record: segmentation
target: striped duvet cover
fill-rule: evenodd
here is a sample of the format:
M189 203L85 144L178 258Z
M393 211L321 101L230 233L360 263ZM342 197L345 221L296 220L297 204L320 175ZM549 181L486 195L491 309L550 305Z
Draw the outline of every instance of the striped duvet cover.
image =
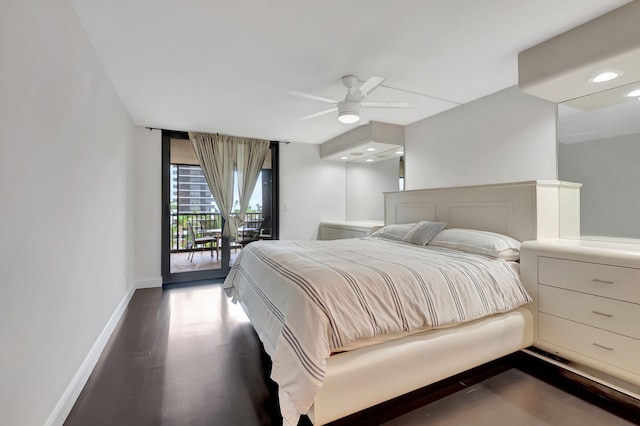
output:
M326 361L332 353L349 344L383 334L409 332L419 329L444 327L511 310L531 300L521 284L517 272L505 261L459 251L373 238L360 238L330 241L266 241L254 242L243 249L224 283L227 294L241 302L273 362L272 379L278 383L281 409L286 424L296 424L300 414L308 412L325 375Z

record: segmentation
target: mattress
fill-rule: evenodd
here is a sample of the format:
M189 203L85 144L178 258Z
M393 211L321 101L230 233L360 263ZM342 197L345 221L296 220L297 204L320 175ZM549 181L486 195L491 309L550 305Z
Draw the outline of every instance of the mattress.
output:
M443 328L502 312L507 312L531 300L525 291L514 268L504 261L453 250L371 238L342 240L293 242L269 241L252 243L243 250L223 285L230 296L241 301L267 352L273 360L272 378L278 383L281 409L286 423L296 424L299 416L309 410L326 374L326 362L330 355L371 339L384 339L386 335L401 336L431 328Z

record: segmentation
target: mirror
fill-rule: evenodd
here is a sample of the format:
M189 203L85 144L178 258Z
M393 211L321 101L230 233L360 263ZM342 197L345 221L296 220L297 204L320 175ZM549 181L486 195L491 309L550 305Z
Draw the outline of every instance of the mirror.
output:
M346 221L384 221L384 192L403 190L401 183L403 179L403 157L396 156L392 158L380 159L370 162L353 161L346 163Z
M558 107L558 176L560 180L582 183L581 194L581 234L583 238L591 236L600 239L609 237L640 238L640 161L640 82L638 82L561 103Z

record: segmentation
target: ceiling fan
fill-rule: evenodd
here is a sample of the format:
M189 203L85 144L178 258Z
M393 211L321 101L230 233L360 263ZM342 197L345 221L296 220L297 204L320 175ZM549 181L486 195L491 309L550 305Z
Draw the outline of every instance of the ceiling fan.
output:
M369 93L382 84L384 78L372 76L356 89L358 78L354 75L347 75L342 77L342 82L347 88L347 96L341 101L296 91L288 91L287 94L313 100L334 104L334 107L305 116L300 118L304 120L313 118L338 111L338 121L349 124L359 121L360 117L360 107L393 108L415 108L416 104L405 102L373 102L363 101Z

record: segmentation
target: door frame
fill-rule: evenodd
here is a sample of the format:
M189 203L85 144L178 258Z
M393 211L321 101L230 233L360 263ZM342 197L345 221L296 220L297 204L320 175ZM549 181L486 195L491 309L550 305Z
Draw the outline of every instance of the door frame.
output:
M171 268L170 236L171 230L170 222L171 208L171 196L170 192L171 184L171 155L170 139L189 139L188 132L166 130L162 130L162 162L161 166L162 182L162 198L161 255L161 270L163 286L194 281L225 278L229 272L230 248L228 237L223 240L221 255L221 268L207 270L172 273ZM279 230L279 142L271 141L272 172L271 176L272 200L272 233L273 239L278 239Z

